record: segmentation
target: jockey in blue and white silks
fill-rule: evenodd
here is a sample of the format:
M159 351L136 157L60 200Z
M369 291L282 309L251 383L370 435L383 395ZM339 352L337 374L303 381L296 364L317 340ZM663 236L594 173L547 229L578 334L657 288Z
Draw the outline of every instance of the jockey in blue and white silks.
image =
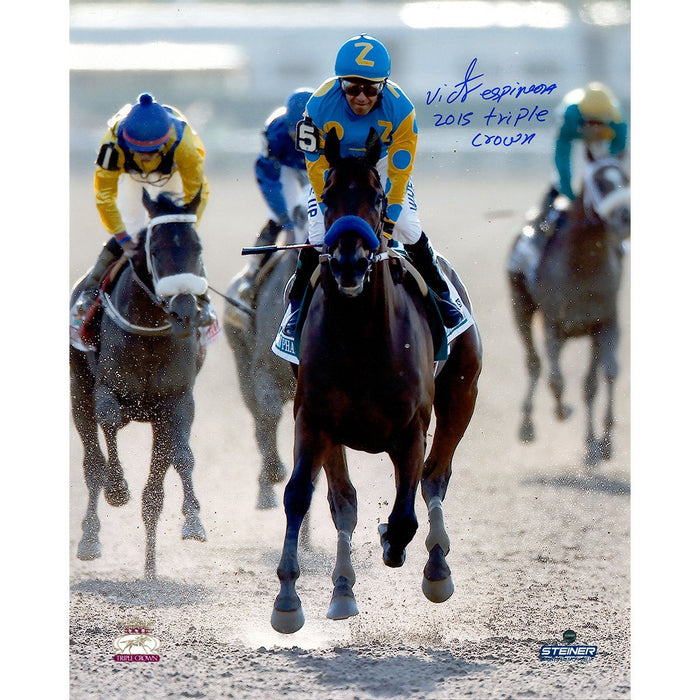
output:
M392 236L403 243L414 244L420 238L422 230L417 211L411 178L418 139L418 131L414 106L398 85L387 79L373 108L365 115L356 115L348 101L340 80L332 78L318 88L307 104L306 111L308 117L318 129L323 145L329 131L335 128L340 141L340 157L360 157L364 155L367 137L372 127L380 136L381 154L377 169L382 179L387 199L386 221L394 226ZM306 154L309 176L318 206L309 209L310 243L322 244L324 232L322 206L320 196L323 189L328 163L323 152Z
M317 89L307 103L304 121L297 127L297 147L304 152L311 185L308 204L309 242L320 248L325 234L321 196L329 165L323 151L327 134L334 128L339 139L341 157L363 156L370 131L375 128L381 141L381 158L377 165L387 197L387 204L383 226L383 235L403 243L409 257L434 293L446 326L453 327L462 319L461 312L452 304L448 287L439 268L428 237L422 230L411 178L417 146L418 134L414 105L397 84L389 80L391 61L387 48L376 38L363 34L346 41L339 49L335 63L335 77L327 80ZM294 336L302 299L312 272L318 262L318 249L306 248L300 252L295 278L289 292L290 308L285 316L288 320L283 330L284 335Z
M312 93L311 89L299 88L288 97L285 105L277 109L267 118L263 132L263 145L254 167L256 180L267 207L269 218L255 241L255 247L274 245L280 232L293 231L300 218L306 216L306 202L309 183L304 154L295 148L295 132L297 123L302 119L307 101ZM234 297L248 305L252 303L257 275L261 267L269 258L271 253L250 256L247 266L232 281L230 292Z

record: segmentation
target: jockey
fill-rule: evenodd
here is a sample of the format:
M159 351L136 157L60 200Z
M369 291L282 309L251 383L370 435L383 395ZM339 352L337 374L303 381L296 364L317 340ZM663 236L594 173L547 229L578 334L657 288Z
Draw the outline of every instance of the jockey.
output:
M308 88L298 88L287 98L285 106L278 108L267 118L263 132L263 148L255 163L255 176L268 210L269 219L255 240L255 246L274 245L280 232L293 231L300 215L305 220L306 214L302 206L309 184L304 155L295 148L295 133L297 123L303 118L305 106L313 91ZM252 255L248 265L233 281L232 293L234 297L248 304L252 301L258 271L272 254Z
M412 262L434 292L446 327L454 327L461 320L461 312L450 302L448 286L439 268L432 248L419 220L411 176L417 144L418 131L413 104L397 84L388 80L391 67L390 55L384 45L374 37L363 34L346 41L338 51L335 64L335 77L326 80L307 102L304 121L298 129L297 148L305 153L311 188L308 206L309 242L320 249L325 235L324 208L321 197L328 165L323 149L327 133L334 127L340 140L341 157L362 156L370 129L374 128L380 135L382 146L381 156L377 166L387 194L387 204L383 228L384 235L402 242ZM289 293L289 319L283 330L284 335L294 336L302 299L312 273L318 263L319 251L310 247L300 250L295 277Z
M572 186L572 169L571 165L572 147L575 141L581 141L595 158L613 156L620 157L624 154L627 138L627 124L623 121L618 103L611 91L601 82L592 82L584 87L573 90L565 96L559 108L561 123L555 146L554 159L556 170L553 182L543 201L542 211L547 212L552 206L556 198L561 195L572 201L577 197Z
M84 289L74 306L75 326L79 323L97 298L101 281L110 266L123 255L131 257L136 249L138 234L147 225L148 215L142 203L142 189L146 189L152 197L164 191L182 197L185 204L190 201L201 191L201 200L197 213L199 222L209 195L209 186L204 173L205 150L199 136L179 111L172 107L157 103L149 93L142 93L135 105L126 105L109 120L107 131L99 148L94 179L95 201L102 223L112 237L103 247L96 262L85 280ZM208 306L208 297L200 300Z

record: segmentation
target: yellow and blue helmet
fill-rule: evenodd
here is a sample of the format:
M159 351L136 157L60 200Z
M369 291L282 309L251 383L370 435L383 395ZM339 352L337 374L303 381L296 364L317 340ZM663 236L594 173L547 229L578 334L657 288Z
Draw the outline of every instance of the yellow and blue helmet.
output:
M163 106L156 102L149 93L144 93L139 96L138 101L132 108L122 124L122 136L129 149L136 152L150 152L158 150L168 141L172 128L172 122L170 116Z
M388 78L391 70L391 59L386 47L377 39L368 35L362 34L346 41L340 48L337 55L335 65L335 75L340 78L358 78L374 82L378 82Z

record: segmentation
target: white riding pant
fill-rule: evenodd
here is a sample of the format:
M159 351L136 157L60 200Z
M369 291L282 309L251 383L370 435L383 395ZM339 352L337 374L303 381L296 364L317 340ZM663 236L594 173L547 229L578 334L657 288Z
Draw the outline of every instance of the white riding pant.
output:
M414 244L420 239L422 232L412 180L409 178L400 216L396 222L392 238L403 244ZM325 234L324 217L317 203L313 188L310 187L308 200L309 242L315 245L322 245ZM385 157L378 162L377 169L386 190L387 182L387 158Z
M143 188L147 191L151 198L155 198L162 193L167 193L184 198L184 191L180 174L176 171L165 181L154 184L134 178L126 173L121 174L118 183L117 206L124 222L126 232L134 239L140 231L148 225L149 216L142 202Z

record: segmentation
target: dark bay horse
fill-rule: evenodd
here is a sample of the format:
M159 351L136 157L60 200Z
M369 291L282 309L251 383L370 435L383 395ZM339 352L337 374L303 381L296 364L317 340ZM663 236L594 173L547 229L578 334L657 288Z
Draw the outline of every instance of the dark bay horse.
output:
M203 360L197 333L202 313L196 298L206 292L207 282L203 275L202 248L195 226L199 195L183 208L163 194L154 202L144 190L143 202L151 218L147 229L141 233L138 251L123 268L111 292L102 291L104 312L100 321L98 350L88 353L70 347L70 370L73 419L84 448L83 467L89 498L77 555L79 559L90 560L101 556L97 507L100 493L104 490L106 501L113 506L121 506L129 500L130 495L117 450L117 431L132 421L148 422L152 426L153 444L149 475L142 497L142 514L146 531L145 577L152 580L156 574L156 530L164 498L163 482L167 470L172 463L182 480L184 492L182 538L206 541L206 534L199 517L200 506L194 492L192 477L194 458L189 442L194 413L193 386ZM106 461L98 441L98 426L104 434L108 455ZM82 288L82 281L73 290L71 304Z
M410 282L403 282L405 271L399 258L390 259L386 251L386 239L378 240L385 199L376 165L380 151L376 132L371 131L365 158L340 158L338 138L332 130L326 141L325 153L330 165L323 196L327 234L319 278L300 337L297 393L294 404L295 426L294 469L283 495L287 524L282 554L277 571L281 586L270 621L276 631L293 634L304 624L304 614L295 587L300 571L297 557L299 529L310 503L315 478L323 467L327 478L330 509L337 532L337 557L332 577L334 588L327 618L343 619L358 613L353 591L355 576L351 560L351 539L357 523L357 496L349 476L345 447L370 453L388 452L395 469L396 497L388 522L379 526L384 564L395 568L403 565L406 547L418 529L414 502L419 484L428 509L430 528L426 543L429 555L424 571L423 591L430 600L443 603L455 590L446 558L450 546L443 520L442 507L451 473L452 457L473 415L481 366L481 341L475 324L454 339L449 357L438 377L434 376L434 348L423 296ZM425 459L427 432L433 408L436 416L435 434L429 455Z
M288 471L280 457L277 436L284 405L295 397L296 379L288 363L269 351L284 313L284 295L286 284L295 271L296 257L291 251L278 251L266 262L259 274L253 310L250 314L228 303L224 316L224 332L234 355L241 392L246 406L254 419L256 443L262 458L262 467L259 474L257 508L264 509L278 507L278 501L273 486L285 478ZM232 298L234 282L227 289L227 297Z
M584 383L584 398L587 409L587 422L585 463L591 467L612 456L612 442L614 385L618 374L617 348L619 336L617 299L621 280L623 256L620 244L630 236L630 202L629 179L616 158L593 160L589 153L582 192L565 212L562 224L547 242L534 275L516 270L512 262L529 231L521 232L514 243L509 268L509 281L516 325L525 347L529 383L522 409L524 414L518 435L523 442L533 441L535 435L532 417L533 397L541 366L533 339L532 322L536 311L543 317L546 352L550 364L549 385L555 400L555 416L562 420L568 417L573 409L563 401L564 381L559 359L566 339L589 336L592 344L591 362ZM603 374L608 388L602 435L598 439L595 434L593 404L597 393L599 369Z

